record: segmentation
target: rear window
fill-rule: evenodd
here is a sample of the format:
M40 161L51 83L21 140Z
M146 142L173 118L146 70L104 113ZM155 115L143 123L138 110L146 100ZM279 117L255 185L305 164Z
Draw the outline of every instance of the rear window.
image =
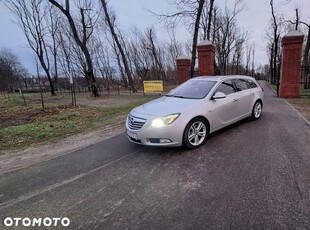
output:
M248 86L250 88L257 88L258 87L256 83L250 80L247 80Z
M245 79L236 79L238 80L234 80L235 85L237 89L237 91L240 91L249 89L258 87L256 83L251 80Z
M237 91L240 91L249 89L247 80L241 79L236 79L238 80L234 80L234 81Z

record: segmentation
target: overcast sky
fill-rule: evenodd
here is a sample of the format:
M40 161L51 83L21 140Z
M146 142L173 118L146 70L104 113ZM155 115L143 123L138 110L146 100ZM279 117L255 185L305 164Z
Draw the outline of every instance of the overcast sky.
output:
M168 4L169 0L110 0L109 3L116 13L119 26L123 31L130 31L131 28L136 27L143 29L150 26L154 26L158 33L158 37L160 40L167 38L167 33L164 28L164 25L159 23L156 17L149 13L147 9L160 13L167 12L173 12L173 7ZM244 0L247 9L238 15L238 25L249 33L249 44L256 43L256 64L267 64L266 45L266 31L271 15L269 0ZM10 48L19 58L19 59L30 72L34 73L34 56L31 50L27 46L26 40L18 25L14 23L14 16L2 5L0 5L0 26L1 30L0 37L0 48ZM284 14L286 18L294 20L294 8L298 7L300 10L300 15L301 19L310 23L310 0L291 0L291 4L281 5L288 0L274 0L277 14ZM185 31L185 25L180 24L177 33L177 37L183 42L190 39L190 35ZM227 0L214 0L223 9ZM233 4L234 0L228 0L229 4Z

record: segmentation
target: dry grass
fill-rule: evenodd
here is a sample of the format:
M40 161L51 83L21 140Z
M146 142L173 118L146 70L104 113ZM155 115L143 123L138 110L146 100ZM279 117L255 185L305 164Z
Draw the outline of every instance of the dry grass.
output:
M308 97L304 97L306 98L299 98L291 99L287 99L288 102L292 105L309 121L310 121L310 98Z
M17 149L39 143L45 142L56 141L68 136L83 132L97 129L105 126L119 123L122 116L122 123L125 116L131 109L159 96L124 96L102 97L98 99L88 98L83 98L84 105L73 107L69 104L63 104L64 99L68 100L69 98L62 98L45 96L46 106L44 113L41 106L40 100L36 95L28 96L27 101L29 106L24 105L19 95L16 95L14 100L2 97L0 97L0 150L6 150ZM88 106L84 104L93 105ZM101 104L104 106L99 106Z

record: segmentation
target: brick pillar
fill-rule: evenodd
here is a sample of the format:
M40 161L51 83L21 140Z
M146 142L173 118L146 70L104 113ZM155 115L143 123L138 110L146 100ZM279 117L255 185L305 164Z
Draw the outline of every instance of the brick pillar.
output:
M301 73L300 73L302 46L304 35L300 32L296 31L292 31L283 37L282 42L282 59L281 70L280 87L280 91L279 96L282 98L294 98L299 97L300 93L300 77Z
M203 41L197 45L198 55L198 76L213 76L215 72L214 69L215 51L215 47L210 41L206 40Z
M177 66L178 78L178 83L180 84L188 80L189 78L189 77L190 59L187 57L185 56L181 56L176 59Z

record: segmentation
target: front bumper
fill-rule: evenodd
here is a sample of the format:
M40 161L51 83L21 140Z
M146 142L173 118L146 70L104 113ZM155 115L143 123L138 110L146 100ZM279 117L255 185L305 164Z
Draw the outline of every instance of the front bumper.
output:
M146 119L146 121L142 128L138 130L134 130L130 128L127 120L126 122L127 138L132 142L138 144L149 146L153 146L172 147L182 146L183 134L184 130L184 126L180 117L171 124L161 128L157 128L151 127L152 120L157 117L151 116L131 113L132 116L140 117L141 118Z

